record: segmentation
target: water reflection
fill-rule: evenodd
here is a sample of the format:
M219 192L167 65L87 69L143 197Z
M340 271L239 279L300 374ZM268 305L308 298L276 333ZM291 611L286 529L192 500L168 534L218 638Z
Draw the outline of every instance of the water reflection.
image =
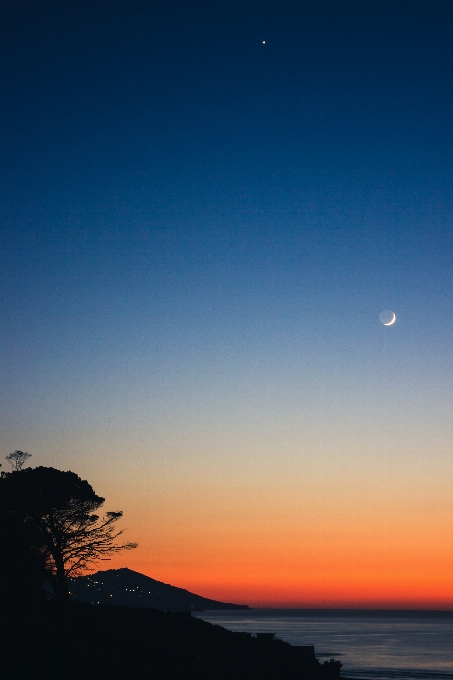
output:
M196 614L201 618L235 631L260 632L275 632L278 637L292 644L314 645L317 657L321 660L333 657L340 658L343 664L342 675L354 678L388 680L417 680L453 679L453 612L385 612L322 610L251 610L253 611L207 612Z

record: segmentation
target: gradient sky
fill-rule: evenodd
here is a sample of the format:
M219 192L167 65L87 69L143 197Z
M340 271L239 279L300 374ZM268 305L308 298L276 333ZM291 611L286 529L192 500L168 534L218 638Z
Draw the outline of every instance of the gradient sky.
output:
M74 470L106 498L106 510L124 510L125 538L139 541L139 548L102 564L103 568L124 566L207 596L255 605L453 607L452 305L453 163L453 6L450 0L215 1L31 2L2 2L4 247L2 451L25 450L33 454L31 464ZM379 312L394 309L398 323L388 328L379 323Z

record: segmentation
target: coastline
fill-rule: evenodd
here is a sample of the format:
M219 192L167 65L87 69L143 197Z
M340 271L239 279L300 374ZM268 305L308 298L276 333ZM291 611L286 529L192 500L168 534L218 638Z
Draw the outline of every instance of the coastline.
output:
M428 680L453 680L453 659L450 650L453 637L453 613L451 609L427 610L335 610L252 609L248 612L206 612L193 615L235 631L262 632L275 633L276 637L294 646L313 645L316 658L322 662L334 658L342 662L340 677L344 680L366 680L382 678L397 680L421 679Z

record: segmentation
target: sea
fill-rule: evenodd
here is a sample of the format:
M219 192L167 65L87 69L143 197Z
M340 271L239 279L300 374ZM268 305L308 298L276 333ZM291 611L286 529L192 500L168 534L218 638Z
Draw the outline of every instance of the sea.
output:
M208 611L193 613L194 616L234 631L275 633L276 637L295 645L314 645L316 657L322 662L332 658L342 661L341 677L364 680L453 680L453 611L316 610L274 609L254 609L248 610Z

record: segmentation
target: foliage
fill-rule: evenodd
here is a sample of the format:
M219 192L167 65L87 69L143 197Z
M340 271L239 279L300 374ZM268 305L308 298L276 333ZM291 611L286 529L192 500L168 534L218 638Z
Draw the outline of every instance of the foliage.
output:
M25 462L30 458L32 454L18 450L17 450L12 453L8 454L5 458L12 466L13 471L17 470L21 470Z
M22 518L2 507L0 519L0 568L1 572L0 585L0 596L2 607L17 608L21 611L24 607L44 601L45 595L42 586L48 578L47 572L48 564L47 555L28 524L23 522Z
M122 516L122 512L108 512L101 518L96 512L103 504L105 499L96 495L89 483L70 471L66 472L46 467L37 467L18 470L2 476L0 480L2 510L11 521L21 521L32 539L33 544L45 561L47 573L56 597L60 600L68 600L67 577L77 575L95 565L98 560L122 550L135 548L137 544L129 542L118 545L115 541L124 531L115 531L115 524Z
M329 661L325 661L322 665L324 669L328 670L331 678L340 678L340 674L342 665L341 661L333 659L332 657Z

